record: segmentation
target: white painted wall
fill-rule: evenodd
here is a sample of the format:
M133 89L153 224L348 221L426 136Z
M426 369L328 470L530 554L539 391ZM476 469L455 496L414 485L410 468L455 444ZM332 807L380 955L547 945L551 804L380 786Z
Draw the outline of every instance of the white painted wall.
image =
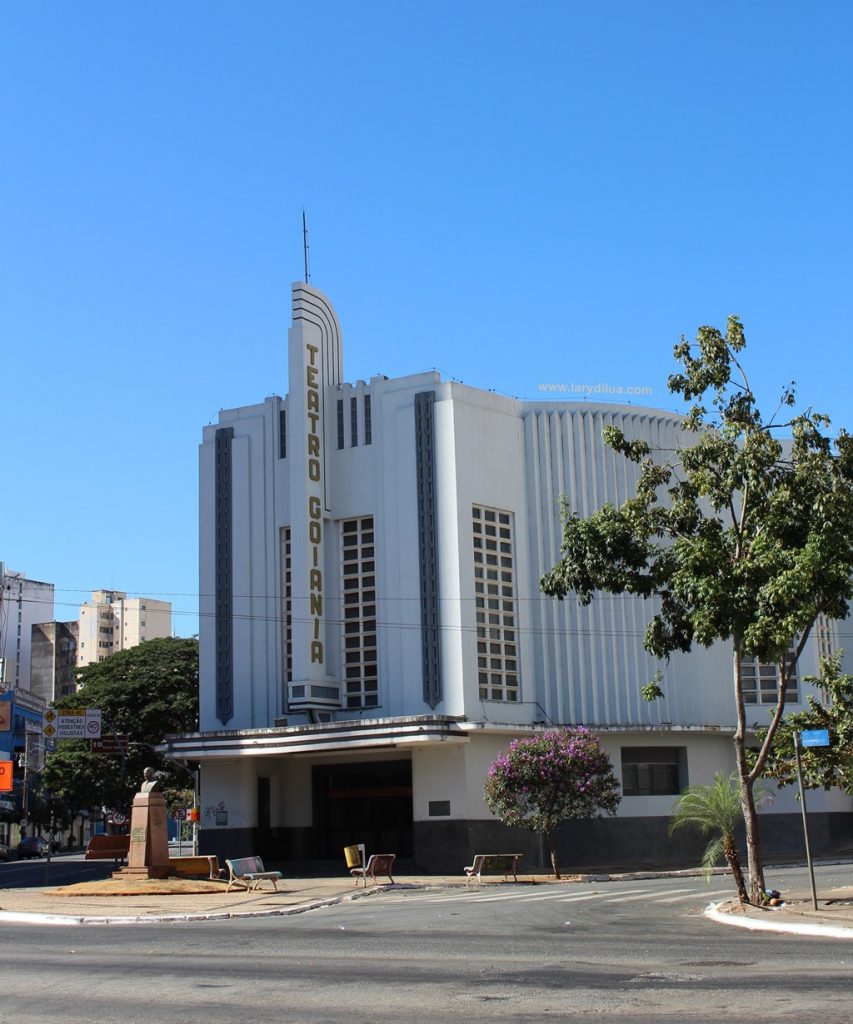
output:
M468 745L446 743L412 749L413 802L414 821L430 821L463 820L469 817L469 798L465 782L466 772L468 768ZM431 818L429 814L429 801L450 801L450 817Z
M229 828L249 828L257 825L256 786L256 775L254 765L250 757L205 764L202 782L203 787L200 806L201 814L200 825L202 829ZM217 825L216 812L219 808L227 812L227 825Z

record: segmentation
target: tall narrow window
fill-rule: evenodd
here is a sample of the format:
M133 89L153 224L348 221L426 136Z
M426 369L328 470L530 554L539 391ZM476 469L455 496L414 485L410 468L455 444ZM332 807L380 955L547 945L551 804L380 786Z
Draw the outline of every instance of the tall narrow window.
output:
M282 546L281 559L283 607L283 645L285 682L290 683L293 678L293 646L292 623L292 570L291 527L282 527Z
M341 536L343 607L342 659L346 708L368 708L378 706L375 549L373 517L365 517L341 522Z
M371 396L367 393L364 397L364 442L366 446L372 444L372 429L371 406Z
M344 412L343 399L338 399L337 404L337 445L338 449L343 449L344 445Z
M481 700L515 702L520 699L516 610L515 606L512 522L512 513L473 505L472 514L479 692Z
M282 408L279 413L279 458L282 459L286 458L287 450L286 419L286 410Z
M357 397L353 396L350 400L350 410L351 442L351 446L355 447L358 443L358 427L357 404Z
M818 657L820 661L830 658L836 651L835 623L824 614L820 614L815 622L814 629L814 633L816 641Z

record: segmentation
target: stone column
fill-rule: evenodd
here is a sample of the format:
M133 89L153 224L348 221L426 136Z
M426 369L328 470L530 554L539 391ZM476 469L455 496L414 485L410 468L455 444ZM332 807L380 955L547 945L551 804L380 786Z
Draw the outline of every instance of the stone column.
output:
M160 791L140 792L134 797L131 818L130 841L127 867L113 873L115 877L129 877L166 878L170 873L167 828L167 818L165 797Z

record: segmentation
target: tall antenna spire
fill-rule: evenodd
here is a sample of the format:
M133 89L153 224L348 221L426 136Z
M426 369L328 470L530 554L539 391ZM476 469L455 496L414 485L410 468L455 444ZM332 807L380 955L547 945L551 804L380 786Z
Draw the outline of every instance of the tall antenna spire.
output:
M303 208L302 214L303 228L304 267L304 276L306 284L310 283L309 258L309 250L307 224L305 209Z

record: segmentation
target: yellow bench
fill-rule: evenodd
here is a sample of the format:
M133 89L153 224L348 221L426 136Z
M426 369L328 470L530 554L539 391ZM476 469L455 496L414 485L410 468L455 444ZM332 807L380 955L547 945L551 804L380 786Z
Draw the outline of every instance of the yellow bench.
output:
M173 873L179 877L206 877L210 879L220 879L222 875L217 855L187 855L169 858L169 866Z

